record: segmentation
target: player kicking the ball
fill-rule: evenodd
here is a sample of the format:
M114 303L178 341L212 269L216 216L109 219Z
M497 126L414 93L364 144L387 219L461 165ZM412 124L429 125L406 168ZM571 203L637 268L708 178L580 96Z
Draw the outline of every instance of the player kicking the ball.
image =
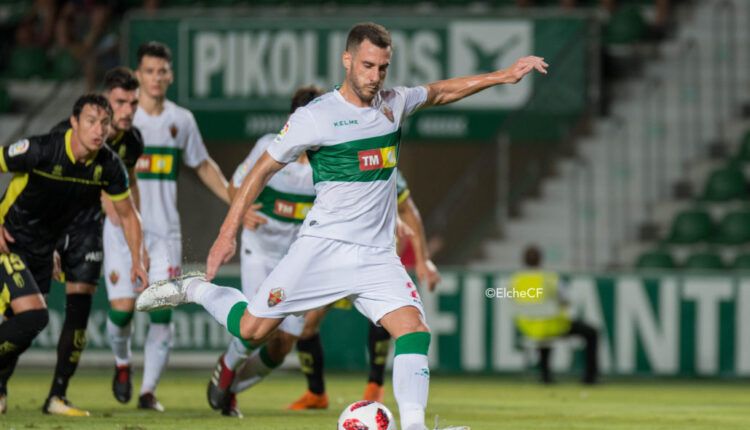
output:
M396 223L396 168L402 123L408 115L421 108L455 102L492 86L515 83L534 70L545 73L547 65L541 57L523 57L508 68L485 74L444 80L413 88L382 89L391 57L391 37L385 28L377 24L363 23L351 28L342 58L347 75L342 86L295 112L243 182L209 254L205 278L193 275L151 285L138 299L137 308L144 311L194 302L201 305L234 335L255 346L261 345L288 315L303 313L349 296L357 309L373 322L386 328L395 340L393 371L394 394L399 408L402 430L424 430L429 384L428 351L431 338L419 295L395 252L394 238ZM220 266L235 254L235 237L246 209L255 201L270 178L305 151L310 159L317 197L301 228L300 235L249 304L239 290L210 284Z

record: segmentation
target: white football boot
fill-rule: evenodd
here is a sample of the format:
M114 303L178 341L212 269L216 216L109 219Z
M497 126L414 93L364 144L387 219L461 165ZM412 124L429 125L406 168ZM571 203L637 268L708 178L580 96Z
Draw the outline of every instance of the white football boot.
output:
M205 280L205 274L201 272L191 272L181 276L160 281L150 284L139 296L136 301L136 310L142 312L175 307L183 304L188 303L186 291L187 285L193 280L198 279Z

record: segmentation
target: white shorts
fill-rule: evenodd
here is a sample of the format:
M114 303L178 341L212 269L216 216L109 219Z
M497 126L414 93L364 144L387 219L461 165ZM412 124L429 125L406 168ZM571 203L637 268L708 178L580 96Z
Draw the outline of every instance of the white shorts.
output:
M255 296L263 282L279 263L280 259L268 257L263 255L257 251L252 252L247 248L243 244L241 256L241 277L243 294L250 300ZM305 321L303 315L289 315L283 320L278 329L297 337L301 335L304 328Z
M104 258L104 270L108 299L112 300L124 298L135 298L137 295L135 291L136 285L130 281L131 259L130 252L121 227L114 226L107 218L104 223L103 236ZM150 259L149 282L154 282L180 275L181 267L181 241L172 239L168 239L144 232L144 240Z
M371 247L317 237L302 236L293 243L289 251L262 284L250 303L249 312L254 315L266 318L282 318L290 314L300 315L307 311L321 307L348 297L358 310L375 324L386 314L402 307L413 306L425 317L420 297L414 284L401 263L394 249Z

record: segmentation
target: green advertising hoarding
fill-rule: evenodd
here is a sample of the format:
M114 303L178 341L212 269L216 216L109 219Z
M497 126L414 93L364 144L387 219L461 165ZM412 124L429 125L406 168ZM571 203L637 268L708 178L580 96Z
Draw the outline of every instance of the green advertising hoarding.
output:
M622 375L708 376L750 376L750 277L688 276L639 277L634 275L606 276L574 275L569 277L573 313L599 329L601 366L604 373ZM507 283L507 275L445 270L438 292L421 294L433 338L430 360L432 368L450 372L517 372L527 370L531 363L530 354L514 329L511 299L500 297ZM355 310L334 309L329 314L322 329L327 367L333 369L365 369L366 363L367 321ZM217 356L229 342L229 335L200 308L193 305L177 309L173 321L175 325L175 356L199 352L214 352ZM62 319L62 289L56 286L50 298L51 315L49 327L40 335L32 349L38 352L48 351L52 358ZM89 327L89 351L108 351L105 327L107 305L104 289L99 288ZM578 341L565 339L556 342L552 365L560 372L575 370L582 364L575 351L582 345ZM136 319L133 348L141 351L145 337L147 316L139 314ZM216 281L222 284L239 286L239 278L225 277Z
M313 84L329 89L342 82L344 72L341 62L347 32L353 23L374 18L358 16L332 18L326 17L267 17L239 16L207 17L183 14L154 17L136 14L125 21L126 47L124 54L127 65L136 66L138 45L151 40L163 41L173 49L175 77L169 98L194 112L205 138L210 140L241 141L270 132L278 131L288 115L290 97L298 85ZM531 105L515 122L512 132L543 137L559 134L562 127L581 114L587 102L587 41L588 21L578 18L539 18L535 19L432 17L398 18L385 17L376 19L392 32L394 49L387 82L388 86L415 86L450 77L489 72L508 66L517 58L531 54L541 55L553 63L551 75L545 77L531 76L516 85L495 87L451 106L417 113L404 127L406 138L452 139L465 138L488 140L495 136L508 114ZM545 99L534 103L534 93L543 89Z

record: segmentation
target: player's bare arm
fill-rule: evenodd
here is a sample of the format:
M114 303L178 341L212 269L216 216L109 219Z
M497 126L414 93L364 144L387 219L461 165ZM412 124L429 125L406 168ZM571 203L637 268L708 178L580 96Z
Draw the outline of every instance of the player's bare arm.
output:
M441 278L440 274L436 266L430 259L429 253L426 241L426 236L421 216L414 202L411 197L408 197L398 205L398 213L400 218L413 230L412 245L414 249L416 263L415 268L419 283L427 283L429 291L434 291Z
M9 253L10 251L7 243L15 243L15 240L5 228L0 224L0 253Z
M209 253L207 261L206 280L214 279L220 265L229 261L235 253L236 243L236 236L241 224L243 215L249 207L257 198L262 190L273 175L286 165L278 162L265 152L256 163L250 172L245 178L233 201L221 227L220 232Z
M148 277L147 273L148 265L148 257L143 242L143 236L140 216L136 210L131 197L113 202L113 206L119 217L122 224L124 234L130 250L132 262L131 273L131 281L134 282L139 279L142 287L148 286Z
M263 207L262 203L253 203L247 210L243 216L243 227L254 232L260 225L267 224L267 219L257 212ZM231 182L227 188L230 202L234 200L238 191Z
M111 200L107 196L103 191L101 200L103 209L110 222L115 226L120 226L121 222ZM135 206L136 210L140 211L140 194L138 186L137 178L133 167L128 170L131 197Z
M227 190L227 181L216 162L212 159L208 158L195 168L197 174L203 183L218 197L223 201L228 204L231 202Z
M455 102L488 88L499 85L517 83L525 76L535 70L543 74L547 74L547 65L542 57L532 56L528 56L518 59L511 67L484 74L448 79L427 84L428 95L424 107L444 105Z

